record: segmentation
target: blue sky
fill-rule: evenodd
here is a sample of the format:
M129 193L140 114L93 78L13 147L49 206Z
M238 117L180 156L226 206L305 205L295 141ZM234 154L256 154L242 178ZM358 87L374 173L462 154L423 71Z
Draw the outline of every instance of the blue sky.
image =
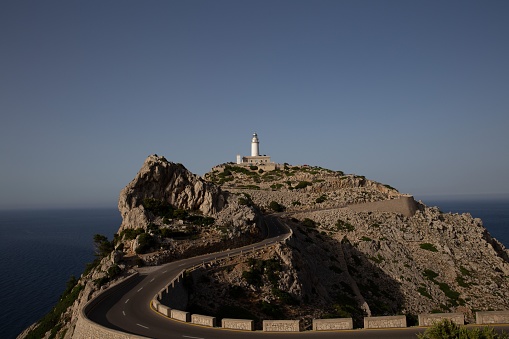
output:
M236 154L249 154L251 133L258 132L261 152L282 163L315 165L365 176L419 197L500 194L509 195L509 132L509 1L104 1L5 1L0 2L0 159L0 208L116 207L119 191L134 177L148 155L157 153L201 175L217 164L235 160Z

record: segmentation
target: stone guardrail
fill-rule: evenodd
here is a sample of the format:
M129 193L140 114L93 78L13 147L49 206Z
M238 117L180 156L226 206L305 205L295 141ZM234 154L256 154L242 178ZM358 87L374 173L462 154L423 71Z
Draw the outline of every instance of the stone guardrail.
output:
M191 322L191 315L189 312L177 310L175 309L171 309L171 313L170 317L173 319L178 320L184 322Z
M249 331L254 331L254 320L246 319L237 319L223 318L222 321L222 328Z
M364 318L364 328L368 329L389 328L400 328L407 327L406 317L404 314L399 316L389 316L367 317Z
M487 311L485 312L476 312L476 323L479 324L508 324L509 322L509 311Z
M191 317L191 323L201 325L203 326L216 327L216 319L215 317L197 314L192 314Z
M300 320L263 320L263 331L266 332L300 332Z
M313 331L323 331L344 330L349 330L353 329L353 318L333 318L331 319L313 319Z
M434 313L430 314L418 314L418 320L419 326L431 326L435 323L445 319L447 319L459 325L464 325L465 321L464 322L465 317L463 313Z

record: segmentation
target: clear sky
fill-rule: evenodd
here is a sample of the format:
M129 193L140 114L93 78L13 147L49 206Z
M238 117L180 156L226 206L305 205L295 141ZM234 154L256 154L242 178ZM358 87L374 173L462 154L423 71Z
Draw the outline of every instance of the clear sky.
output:
M251 134L258 132L261 152L281 163L308 164L363 175L417 196L509 194L509 1L284 1L132 1L124 0L42 1L4 0L0 2L0 208L115 207L120 190L134 177L148 155L156 153L201 175L217 164L235 160L236 154L249 155Z

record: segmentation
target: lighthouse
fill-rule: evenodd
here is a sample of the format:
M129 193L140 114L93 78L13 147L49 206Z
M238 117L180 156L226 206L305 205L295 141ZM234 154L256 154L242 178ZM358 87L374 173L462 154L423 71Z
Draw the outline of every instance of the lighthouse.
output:
M251 156L254 157L258 157L259 155L259 141L258 137L256 133L254 133L252 138L251 147Z
M271 157L266 155L260 155L259 148L259 141L257 133L253 133L251 141L251 156L245 156L237 155L236 164L240 166L251 167L266 170L272 170L276 169L278 165L272 162L271 161Z

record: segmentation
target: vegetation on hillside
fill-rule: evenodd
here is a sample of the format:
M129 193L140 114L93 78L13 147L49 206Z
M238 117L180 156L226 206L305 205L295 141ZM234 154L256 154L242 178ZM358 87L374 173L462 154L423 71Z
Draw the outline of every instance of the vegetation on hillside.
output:
M462 326L456 324L450 320L444 319L427 328L425 332L416 336L420 339L508 339L509 335L506 333L498 333L491 327L487 327L468 329Z

